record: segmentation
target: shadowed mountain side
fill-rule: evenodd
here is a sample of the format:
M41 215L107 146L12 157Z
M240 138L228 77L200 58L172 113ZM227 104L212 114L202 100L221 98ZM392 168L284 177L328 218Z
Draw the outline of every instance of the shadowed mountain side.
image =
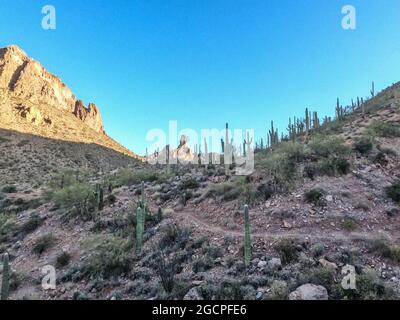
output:
M8 130L0 129L0 175L2 179L2 184L14 183L22 183L40 185L45 182L56 172L67 169L85 171L93 174L107 173L119 167L132 166L138 167L143 166L141 162L127 155L118 152L112 149L92 143L73 142L47 138L29 134L22 133L12 130Z

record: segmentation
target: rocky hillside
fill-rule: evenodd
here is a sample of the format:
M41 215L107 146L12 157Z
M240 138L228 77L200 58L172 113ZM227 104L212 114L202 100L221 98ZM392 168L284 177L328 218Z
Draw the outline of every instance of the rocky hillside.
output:
M96 144L135 158L138 157L105 134L100 112L96 105L91 103L86 107L82 101L76 98L68 87L57 77L51 74L36 61L30 58L18 46L10 46L0 50L0 128L33 135L71 142Z
M0 131L0 254L8 253L11 267L8 279L10 299L256 299L260 300L388 299L400 299L400 85L396 84L362 103L344 108L338 102L336 118L319 123L318 118L310 126L308 110L306 118L296 122L297 128L290 127L290 137L273 140L273 145L258 149L255 156L255 173L246 177L228 175L236 168L226 168L221 165L190 165L152 166L121 157L119 153L98 144L73 141L66 142L38 136L40 130L51 130L30 117L21 117L18 112L13 115L16 124L36 131L32 135L8 128ZM68 117L75 127L87 133L87 140L104 134L90 127L74 114L75 109L62 110L46 105L39 110L57 123ZM42 287L42 268L49 265L55 267L57 278L56 288ZM350 288L342 285L344 270L354 270L355 287ZM192 157L183 137L176 153ZM10 94L2 105L12 109L18 97ZM19 102L26 106L37 106L26 97ZM69 95L65 92L58 99L68 105ZM245 241L247 233L251 242Z

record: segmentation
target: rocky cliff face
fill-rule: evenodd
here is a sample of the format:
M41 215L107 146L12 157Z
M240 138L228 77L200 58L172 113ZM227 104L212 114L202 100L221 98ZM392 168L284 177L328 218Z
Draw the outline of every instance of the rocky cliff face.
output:
M11 46L0 49L0 91L5 95L29 102L36 105L45 105L72 113L89 127L99 133L105 134L99 110L94 104L90 104L86 109L82 101L78 100L67 86L57 77L48 72L42 65L28 57L26 53L16 46Z

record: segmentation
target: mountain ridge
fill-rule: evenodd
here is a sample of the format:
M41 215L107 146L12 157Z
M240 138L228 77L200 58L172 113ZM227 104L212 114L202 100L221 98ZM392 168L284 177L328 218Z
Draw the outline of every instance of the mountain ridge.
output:
M23 133L36 134L43 137L75 142L93 143L107 147L134 158L141 158L108 136L104 128L99 108L93 103L89 103L87 108L81 99L80 101L61 79L48 71L38 62L29 57L22 49L15 45L0 48L0 111L0 128L14 130Z

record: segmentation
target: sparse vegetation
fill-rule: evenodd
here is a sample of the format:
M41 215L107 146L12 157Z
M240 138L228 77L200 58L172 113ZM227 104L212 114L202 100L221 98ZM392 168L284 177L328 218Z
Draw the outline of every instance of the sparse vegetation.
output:
M395 202L400 203L400 181L397 181L390 186L385 188L385 192L387 196L393 200Z
M114 235L106 234L97 234L85 240L82 245L89 254L82 262L80 269L83 277L92 277L90 276L108 278L111 276L117 276L130 270L133 259L132 255L133 251L132 242Z
M17 190L16 186L12 185L8 185L10 186L5 186L2 188L2 192L7 193L15 193Z
M48 249L53 246L56 240L56 239L53 234L48 234L43 236L42 236L37 239L33 247L32 251L38 255L40 255L46 251Z
M56 261L56 266L60 268L67 266L69 264L71 257L69 253L65 251L62 252L62 253L57 256Z
M372 136L381 137L391 138L396 137L400 137L400 126L396 125L392 123L384 122L376 122L369 128L369 132Z
M305 203L306 202L312 204L316 206L323 206L325 205L325 201L324 196L325 192L321 189L312 189L304 194Z
M295 245L292 241L285 239L277 243L274 247L275 249L279 255L283 264L288 264L297 260L298 258L298 253Z
M390 245L383 239L373 239L368 242L368 245L370 252L377 254L382 257L390 260L397 263L400 263L400 247L395 245Z
M360 154L365 155L369 153L373 148L373 144L371 139L366 137L358 139L356 142L355 142L353 147L355 151L359 152Z

